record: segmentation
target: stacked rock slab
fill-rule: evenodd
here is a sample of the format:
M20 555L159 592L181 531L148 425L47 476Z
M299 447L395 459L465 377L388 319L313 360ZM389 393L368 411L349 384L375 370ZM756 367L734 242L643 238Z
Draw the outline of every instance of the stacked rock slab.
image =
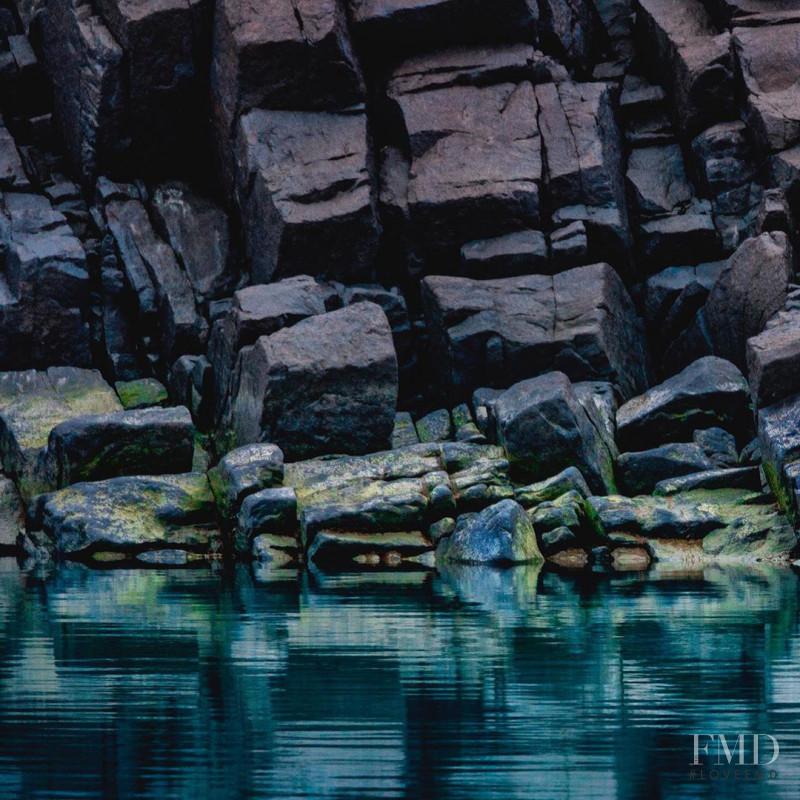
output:
M54 366L45 372L28 371L0 373L0 447L5 471L16 483L23 498L26 502L34 495L48 488L47 470L45 464L48 439L53 428L70 419L88 414L103 414L122 410L117 395L96 371Z
M647 386L647 354L640 323L623 283L607 264L597 264L553 275L531 275L518 278L478 281L465 278L434 276L422 280L425 316L438 370L439 388L443 395L453 400L464 398L480 386L504 388L526 378L553 370L561 370L572 380L606 380L616 384L625 398L636 394Z
M365 113L343 113L276 111L254 110L243 116L238 125L236 189L253 282L263 282L303 273L352 282L372 279L380 229L377 219L373 190L374 180Z

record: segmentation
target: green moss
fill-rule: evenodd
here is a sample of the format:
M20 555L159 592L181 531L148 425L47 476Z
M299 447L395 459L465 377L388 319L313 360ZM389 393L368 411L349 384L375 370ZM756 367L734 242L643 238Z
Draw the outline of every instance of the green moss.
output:
M165 387L160 382L153 378L144 378L136 380L116 383L115 388L124 409L129 410L158 406L164 406L168 401L168 393Z

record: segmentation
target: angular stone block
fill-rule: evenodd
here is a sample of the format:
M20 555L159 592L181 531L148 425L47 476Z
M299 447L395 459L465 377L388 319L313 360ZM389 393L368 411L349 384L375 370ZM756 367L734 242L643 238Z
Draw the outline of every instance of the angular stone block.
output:
M322 113L257 110L244 115L239 124L237 140L237 194L253 283L266 283L279 278L301 274L333 278L349 283L371 279L378 247L379 225L376 214L373 187L374 180L367 136L366 117L363 113Z
M363 453L388 447L393 428L398 388L397 361L390 329L383 311L374 303L359 303L340 310L309 318L269 336L263 336L251 347L243 351L237 364L232 405L232 425L235 438L240 443L268 441L278 444L290 460L326 453Z
M534 275L517 278L479 281L455 277L431 276L422 281L423 306L437 374L433 378L443 395L454 401L467 397L479 386L503 388L535 375L554 370L564 371L572 380L607 380L618 385L624 397L635 395L647 385L648 360L640 322L619 276L607 264L597 264L565 271L554 276Z

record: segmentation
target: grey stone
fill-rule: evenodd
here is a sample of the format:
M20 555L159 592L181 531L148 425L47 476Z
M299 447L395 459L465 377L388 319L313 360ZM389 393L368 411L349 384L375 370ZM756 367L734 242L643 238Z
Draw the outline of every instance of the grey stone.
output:
M284 472L284 459L282 450L274 444L250 444L232 451L223 457L218 464L208 475L222 518L228 521L232 520L238 513L244 498L263 489L271 489L281 484Z
M0 480L0 555L5 555L10 552L15 553L21 551L22 540L25 529L25 514L20 496L12 480L3 476Z
M713 427L694 431L693 440L705 453L716 467L725 468L738 467L739 461L736 438L733 434L720 428Z
M373 303L359 303L340 310L309 318L269 336L263 336L239 357L232 404L232 421L234 436L239 444L267 440L282 446L288 458L307 457L324 453L362 453L381 449L389 444L396 410L398 385L397 362L390 329L383 311Z
M639 216L644 219L681 213L687 209L692 199L692 189L687 180L680 146L676 144L633 149L629 158L626 176Z
M205 554L218 551L221 545L220 533L216 526L214 498L205 475L187 474L171 476L120 477L98 482L81 483L44 496L41 501L43 531L52 541L53 548L59 557L71 559L86 559L96 552L128 553L134 555L149 550L176 549Z
M542 558L531 521L523 508L513 500L504 500L463 521L459 520L455 532L449 537L441 540L437 548L437 560L482 564L508 564L524 562L542 562Z
M746 380L735 365L718 357L706 357L695 362L681 372L621 406L617 414L618 441L622 447L649 445L655 446L666 442L689 438L695 430L707 427L721 427L735 431L746 428L749 415L749 390Z
M524 230L489 239L468 242L461 249L461 265L460 274L473 278L500 278L532 273L549 272L550 257L546 239L542 231Z
M573 380L606 380L615 383L626 398L645 387L648 361L639 320L621 280L608 265L598 264L569 270L551 277L539 275L477 282L466 278L434 276L422 280L423 305L431 348L438 369L434 379L443 395L454 400L462 399L479 386L506 387L535 374L560 369Z
M541 503L557 499L568 492L577 491L584 499L592 495L591 491L583 476L576 467L569 467L558 474L539 482L515 489L515 498L524 508L534 508Z
M298 528L297 507L297 499L294 489L287 487L270 487L247 495L242 501L238 515L234 543L234 550L239 555L250 555L252 548L252 541L258 536L265 533L276 534L296 534Z
M758 467L732 468L714 469L667 479L658 482L652 493L657 496L670 496L698 489L743 489L758 493L761 489L761 481Z
M616 463L619 486L625 494L632 496L652 493L656 485L665 480L712 469L714 465L698 445L686 443L664 444L654 449L622 453Z
M50 432L47 448L47 457L57 489L82 481L95 481L126 475L138 475L182 473L191 470L194 447L194 427L188 409L182 407L169 409L153 408L134 411L121 411L108 414L78 416L60 423Z
M350 283L372 279L380 232L374 192L375 177L370 156L365 114L254 110L243 116L239 122L237 140L237 196L253 282L264 283L280 278L303 273L342 280Z
M800 313L796 311L779 315L779 321L747 340L747 361L749 380L753 401L756 407L768 406L800 391Z
M314 539L308 551L308 559L317 565L333 567L351 565L362 557L374 554L380 557L380 562L389 565L397 565L404 560L417 557L433 549L429 540L420 531L406 531L371 533L321 530Z
M419 438L410 412L397 412L392 435L392 449L396 449L417 444L419 443Z
M710 293L704 309L704 320L714 354L730 360L742 369L746 368L746 343L749 338L760 333L773 315L786 304L788 284L793 274L793 258L791 244L783 232L771 232L745 241L729 259L726 266Z
M450 414L445 408L432 412L416 421L416 430L420 442L432 442L447 441L453 437L453 426Z
M507 452L513 474L520 480L535 480L545 478L569 466L577 466L593 491L603 494L614 490L613 467L611 453L576 397L570 381L563 373L554 372L516 384L500 396L494 405L497 439Z

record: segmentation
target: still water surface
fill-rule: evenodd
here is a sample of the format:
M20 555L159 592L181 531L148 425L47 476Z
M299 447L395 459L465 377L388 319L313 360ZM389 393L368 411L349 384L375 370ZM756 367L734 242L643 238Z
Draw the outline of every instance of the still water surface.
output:
M798 574L787 569L708 569L704 573L575 578L526 568L502 571L467 567L449 574L401 573L328 576L298 572L94 571L70 565L45 574L23 572L11 558L0 561L0 799L5 800L113 799L395 798L448 800L498 798L800 798L800 612ZM690 780L693 732L771 733L781 746L773 781Z

